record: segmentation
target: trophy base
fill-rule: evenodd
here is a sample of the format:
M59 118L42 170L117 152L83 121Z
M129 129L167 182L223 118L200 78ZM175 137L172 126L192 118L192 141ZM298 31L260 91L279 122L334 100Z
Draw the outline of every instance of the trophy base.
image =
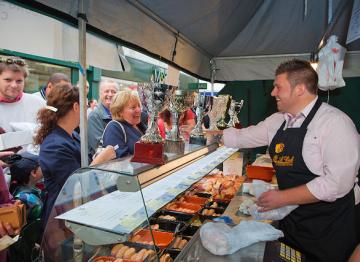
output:
M182 154L180 155L184 154L185 146L185 142L183 140L177 141L165 140L165 152L169 153Z
M130 162L134 162L147 163L152 164L159 165L165 164L166 159L164 153L164 143L144 143L136 142L135 144L134 151L134 155Z
M241 127L243 126L239 123L236 123L234 127L234 128L239 129L243 128Z
M207 140L204 136L194 137L190 136L190 138L189 143L191 144L206 145L207 141Z

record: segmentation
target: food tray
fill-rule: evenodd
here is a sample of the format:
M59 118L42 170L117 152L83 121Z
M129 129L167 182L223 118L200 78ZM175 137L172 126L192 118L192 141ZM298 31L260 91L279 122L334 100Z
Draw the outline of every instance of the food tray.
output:
M158 217L160 216L164 216L169 215L175 217L176 220L175 221L189 222L194 216L195 215L183 213L174 211L160 210L159 211L155 213L152 217L152 218L156 218L160 220L169 221L174 221L172 220L168 220L160 218Z
M150 225L154 225L157 224L159 225L159 229L154 229L153 227L153 230L159 230L163 231L172 232L174 233L177 226L180 224L179 228L179 232L180 232L188 225L184 223L186 222L178 221L174 221L159 219L151 218L150 221Z
M173 240L174 239L174 235L173 233L160 231L152 230L152 233L155 241L155 245L159 247L160 248L164 248L168 246ZM130 242L132 242L144 244L150 244L150 246L153 242L150 230L148 229L142 229L134 234L134 235L130 240Z
M212 220L219 217L224 213L225 209L221 208L207 208L205 207L199 211L199 218L201 222L204 222L206 220ZM214 210L215 213L219 214L219 216L207 215L203 215L202 213L204 209L209 209Z
M190 214L194 214L198 212L202 207L201 205L194 204L185 202L181 202L175 201L177 202L172 202L166 206L165 205L165 210L169 210L183 213ZM186 209L186 211L184 210L178 210L181 209Z
M229 204L229 202L228 201L224 201L218 200L216 201L212 201L206 204L205 207L210 208L222 208L226 209ZM217 203L218 207L210 207L215 203Z

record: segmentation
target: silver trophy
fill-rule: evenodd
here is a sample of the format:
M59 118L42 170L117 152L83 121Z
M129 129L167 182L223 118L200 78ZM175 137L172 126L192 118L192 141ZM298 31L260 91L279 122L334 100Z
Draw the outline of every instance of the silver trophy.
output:
M224 129L228 126L227 125L225 121L226 113L228 109L229 103L231 96L229 95L219 95L218 97L214 97L213 100L213 105L211 110L208 115L209 115L210 121L210 126L209 130L220 130Z
M202 121L203 119L208 113L211 110L213 101L213 97L204 95L198 94L196 101L195 99L196 112L197 122L193 130L191 131L190 136L195 138L196 137L204 137L204 135L202 127Z
M180 134L179 125L179 121L181 114L185 112L186 110L192 106L194 102L194 96L192 91L188 91L176 89L170 96L169 101L169 111L171 112L172 120L172 128L170 132L166 135L166 140L173 141L183 141L183 139Z
M244 100L242 100L239 102L235 101L237 100L232 99L230 105L229 111L228 111L230 118L229 122L227 124L228 127L232 127L239 128L240 126L240 122L238 118L238 114L239 114L243 106Z
M140 143L159 143L164 142L159 132L159 129L157 123L158 113L168 106L169 102L169 98L173 89L169 86L164 84L156 83L150 82L152 83L142 83L138 85L138 91L141 103L146 112L148 113L150 121L149 122L148 127L145 133L140 139Z

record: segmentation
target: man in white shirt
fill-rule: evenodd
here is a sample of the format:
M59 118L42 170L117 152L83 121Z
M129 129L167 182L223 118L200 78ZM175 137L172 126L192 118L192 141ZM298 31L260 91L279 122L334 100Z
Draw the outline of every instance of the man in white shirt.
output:
M338 109L320 101L317 96L318 84L318 75L307 61L292 60L281 64L277 69L275 81L271 95L275 98L279 112L270 116L255 126L242 129L229 128L223 131L224 145L230 147L251 148L268 145L279 186L279 190L271 190L262 194L257 201L263 212L289 205L298 205L300 206L279 222L279 227L285 234L284 242L306 254L306 261L346 261L355 247L354 187L360 163L360 145L359 136L353 123L347 115Z
M28 70L24 60L17 57L0 57L0 126L8 132L13 130L10 124L12 123L25 122L36 123L37 112L41 108L45 106L45 101L39 97L29 94L23 92L26 78L28 74Z

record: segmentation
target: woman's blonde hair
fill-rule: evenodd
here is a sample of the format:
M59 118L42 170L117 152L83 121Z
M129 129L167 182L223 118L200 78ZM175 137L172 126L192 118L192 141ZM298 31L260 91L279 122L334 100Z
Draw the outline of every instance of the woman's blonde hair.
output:
M126 89L119 92L114 96L110 105L110 111L113 119L120 120L124 120L122 116L122 114L126 106L130 103L135 102L141 105L139 97L136 91L130 90L131 89Z

